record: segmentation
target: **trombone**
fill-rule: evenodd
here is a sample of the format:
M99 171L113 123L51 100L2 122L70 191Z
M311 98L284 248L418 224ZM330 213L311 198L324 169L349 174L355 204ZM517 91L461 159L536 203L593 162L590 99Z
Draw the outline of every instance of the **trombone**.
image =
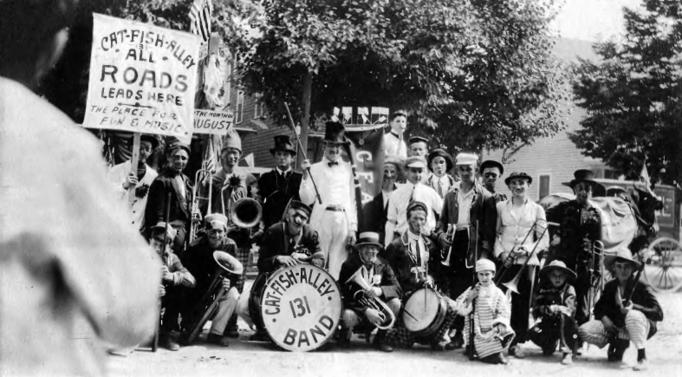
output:
M508 281L509 282L501 283L510 291L519 294L518 287L518 283L522 274L528 265L529 261L534 257L540 243L541 242L537 241L531 251L527 257L524 263L512 280ZM548 229L548 226L545 226L538 240L543 238Z
M538 223L537 221L532 224L530 228L524 237L520 244L514 246L507 256L503 262L497 277L494 284L498 285L503 279L510 267L517 258L516 253L519 247L525 244L528 238L536 230ZM544 236L544 230L543 233Z

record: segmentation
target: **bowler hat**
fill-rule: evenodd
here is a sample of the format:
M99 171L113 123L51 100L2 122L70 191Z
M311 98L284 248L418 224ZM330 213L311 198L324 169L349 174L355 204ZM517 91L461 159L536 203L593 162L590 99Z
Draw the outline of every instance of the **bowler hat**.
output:
M481 163L479 171L482 173L487 168L498 168L500 172L500 176L501 175L505 172L504 171L503 165L499 162L494 160L486 160Z
M383 250L383 245L379 241L379 235L377 232L373 232L367 231L369 232L361 232L359 235L358 240L355 245L356 249L364 245L371 245Z
M582 182L590 184L592 188L593 196L605 196L605 190L604 186L594 180L594 172L588 169L579 169L574 172L574 179L569 182L565 182L562 184L570 187L574 188L577 184Z
M325 133L324 142L328 144L338 145L347 144L348 142L345 136L345 127L342 123L334 121L327 121L325 127Z
M506 185L509 185L512 180L517 179L525 179L528 181L528 185L532 183L532 177L526 173L524 172L512 172L504 181Z
M548 265L544 266L540 272L540 274L544 276L553 270L562 271L570 280L574 280L577 276L575 272L566 266L565 262L558 260L552 260Z
M274 148L269 149L272 155L277 151L282 151L291 153L292 155L296 155L296 151L288 135L278 135L274 137Z
M437 148L432 151L428 156L428 166L430 170L431 168L431 164L434 158L439 157L441 157L445 159L446 165L446 171L450 171L452 169L453 165L453 161L452 157L448 152L441 148Z

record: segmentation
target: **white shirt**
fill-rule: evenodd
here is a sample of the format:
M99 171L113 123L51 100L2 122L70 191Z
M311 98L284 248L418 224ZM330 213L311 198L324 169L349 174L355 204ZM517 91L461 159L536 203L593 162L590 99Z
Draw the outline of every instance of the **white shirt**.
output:
M387 208L387 205L392 194L395 190L391 191L388 191L382 190L383 206L384 209Z
M457 227L465 227L470 225L470 212L474 195L474 191L473 187L465 194L461 188L457 196L459 212L458 210L458 214Z
M547 232L540 238L546 225L546 219L544 210L541 206L527 198L522 206L516 208L512 203L512 198L498 203L496 206L498 215L497 226L497 235L494 247L494 253L495 257L499 257L501 253L511 251L513 248L523 246L528 253L534 249L537 244L533 259L529 260L529 264L534 265L538 265L537 255L539 251L547 249L549 245L549 236ZM526 257L520 257L514 262L518 264L524 264ZM533 234L527 235L534 223L537 223Z
M440 196L444 198L445 194L446 194L455 186L450 183L454 180L447 174L442 175L444 176L439 177L432 173L431 173L427 180L427 184L435 190ZM441 191L439 193L439 186L441 187Z
M407 147L404 139L397 136L391 132L389 132L384 134L383 139L384 148L386 156L393 156L403 160L407 158Z
M310 220L310 223L315 230L320 225L315 223L315 219L321 218L321 211L325 211L328 206L339 206L343 208L347 218L350 230L357 231L357 212L355 204L355 194L351 167L349 163L340 159L338 165L329 166L329 159L323 158L320 162L313 164L310 169L311 176L314 180L321 198L322 204L318 203L316 198L315 189L311 181L310 177L305 176L301 183L299 190L299 194L302 202L308 205L314 205Z
M391 195L391 199L388 204L386 231L386 244L390 243L393 237L393 231L401 234L408 229L406 214L407 208L411 200L423 202L427 207L427 219L424 231L427 235L436 227L436 221L434 212L440 215L443 205L443 200L432 188L421 183L414 184L408 183L397 188Z
M148 197L147 193L143 198L134 197L131 203L129 191L123 188L123 182L126 181L131 169L131 164L129 160L111 167L107 175L109 181L111 182L116 194L117 199L127 208L130 214L131 221L139 230L143 225L144 213ZM138 188L144 185L150 186L153 181L158 175L156 171L147 165L145 175L138 182L135 188Z

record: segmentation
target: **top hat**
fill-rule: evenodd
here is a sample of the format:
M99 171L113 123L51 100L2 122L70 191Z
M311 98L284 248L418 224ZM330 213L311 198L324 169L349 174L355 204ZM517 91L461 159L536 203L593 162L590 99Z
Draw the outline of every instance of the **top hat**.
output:
M569 182L565 182L562 184L572 188L579 183L584 182L590 184L592 188L593 196L605 196L605 190L604 186L594 180L594 172L588 169L579 169L574 172L574 179Z
M528 185L532 183L532 177L526 173L524 172L512 172L504 181L506 185L509 185L512 180L515 179L525 179L528 181Z
M442 157L445 159L446 165L446 171L450 171L452 169L453 165L453 161L452 157L448 152L441 148L437 148L432 151L428 156L428 165L430 170L431 168L431 164L434 158L438 157Z
M221 149L221 153L229 149L237 149L241 154L242 150L242 146L241 139L239 135L235 130L225 135L223 145Z
M502 164L500 162L493 160L486 160L481 163L479 171L483 174L484 169L489 168L498 168L501 176L504 172L504 169Z
M345 127L342 123L334 121L327 121L325 128L325 136L323 141L328 144L339 145L347 144L347 140L345 136Z
M293 144L290 140L288 135L278 135L274 137L274 148L269 149L272 155L277 151L282 151L291 153L292 155L296 155L296 151L294 148Z
M152 144L152 150L156 149L158 147L159 143L159 142L155 136L148 134L143 134L140 136L140 140L141 142L143 141L148 142Z
M356 249L364 245L371 245L383 250L383 245L379 241L379 234L376 232L371 232L361 232L359 235L358 240L355 245Z
M544 266L540 272L541 275L547 275L550 271L554 270L558 270L563 272L570 280L574 280L577 276L575 272L566 266L565 262L558 260L552 260L548 265Z

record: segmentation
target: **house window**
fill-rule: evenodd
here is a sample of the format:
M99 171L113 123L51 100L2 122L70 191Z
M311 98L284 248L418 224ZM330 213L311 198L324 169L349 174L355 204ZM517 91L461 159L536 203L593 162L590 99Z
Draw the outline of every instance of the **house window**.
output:
M261 96L255 96L254 101L254 113L253 118L256 119L260 119L264 118L265 109L264 108L264 104L262 100L261 101Z
M235 123L238 124L242 123L243 119L244 97L244 91L242 90L238 90L237 95L235 111L236 112L235 117Z
M549 195L550 185L550 175L548 174L543 174L539 175L539 186L538 184L539 192L539 199L541 199L548 195Z

